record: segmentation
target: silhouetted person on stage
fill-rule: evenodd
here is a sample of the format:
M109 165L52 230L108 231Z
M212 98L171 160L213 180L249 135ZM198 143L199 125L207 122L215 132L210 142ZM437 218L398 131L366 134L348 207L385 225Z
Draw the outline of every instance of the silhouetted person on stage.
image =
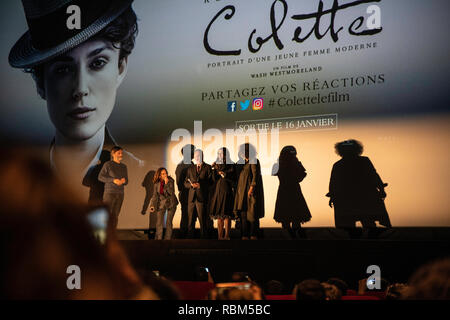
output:
M181 208L180 234L180 238L185 238L187 234L189 217L188 216L188 202L189 190L185 188L184 184L186 179L187 169L193 164L192 160L194 156L195 146L191 144L183 146L181 152L183 156L183 160L177 165L175 173L176 177L176 182L178 189L178 197Z
M387 227L391 227L390 220L384 202L386 195L384 189L387 184L384 184L374 167L369 158L361 156L363 151L363 147L361 143L355 140L348 140L335 144L336 153L343 158L335 163L333 167L330 180L328 197L330 197L329 205L335 209L335 223L337 228L347 228L351 231L355 226L356 221L361 221L363 227L372 229L377 227L375 221L379 221L380 224Z
M208 195L211 182L211 166L203 162L203 151L198 149L194 153L194 164L191 164L187 171L185 182L185 188L189 190L188 199L188 238L194 238L195 224L196 220L194 214L196 209L199 221L201 234L201 238L207 238L209 230L208 231L209 222L205 219L209 219L208 212Z
M97 204L103 202L104 187L104 183L98 180L98 176L104 164L109 161L111 156L109 151L103 150L100 155L98 163L87 172L83 180L83 185L90 188L89 192L89 196L88 203L91 204Z
M237 165L239 174L234 205L234 211L235 215L240 217L241 223L241 235L243 240L251 239L253 240L257 239L259 228L259 219L264 218L264 196L261 169L259 161L256 157L256 151L253 145L247 143L240 146L239 155L240 160L239 160Z
M296 156L297 152L294 146L285 146L280 153L279 160L273 167L272 174L278 176L280 184L278 190L275 208L274 220L279 223L282 223L282 227L290 232L291 237L295 238L298 232L298 237L306 237L301 228L301 224L310 221L311 215L301 190L300 183L306 176L306 170Z
M234 194L233 189L235 181L235 166L231 159L227 148L219 148L216 161L212 164L212 178L213 184L211 192L210 208L209 212L211 219L217 219L218 233L218 240L229 240L230 238L231 221L234 217L233 209L234 203Z

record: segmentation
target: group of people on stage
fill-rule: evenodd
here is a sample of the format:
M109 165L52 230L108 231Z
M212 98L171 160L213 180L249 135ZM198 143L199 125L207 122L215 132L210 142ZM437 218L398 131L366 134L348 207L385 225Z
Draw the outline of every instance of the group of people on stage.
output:
M239 159L235 164L231 159L228 149L223 147L218 150L216 159L212 165L205 163L202 150L196 148L192 145L186 145L182 150L183 160L176 168L176 182L169 174L166 168L159 168L151 178L151 187L148 191L142 214L146 214L148 206L151 213L156 213L156 232L155 239L172 239L173 220L178 204L181 204L181 216L180 229L182 238L193 238L197 218L199 222L201 238L209 238L213 229L213 221L217 219L218 240L230 240L231 221L236 219L236 226L240 229L242 239L257 239L260 219L264 217L264 194L260 163L256 156L256 151L253 145L247 143L240 146L238 155ZM392 227L384 202L386 184L382 182L369 158L361 156L363 149L362 144L355 140L348 140L335 144L335 150L343 158L335 163L331 174L329 192L329 205L335 209L335 223L337 228L354 228L356 221L361 221L363 227L376 228L375 220L387 227ZM311 214L301 190L300 184L307 175L306 170L298 159L295 147L287 146L281 150L279 158L272 170L272 175L277 176L280 182L277 194L274 216L274 220L288 230L292 237L305 237L301 225L311 220ZM122 151L121 147L114 147L111 153L112 160L103 166L98 176L99 181L105 182L105 192L103 199L109 206L116 226L122 202L124 186L128 183L126 166L121 163ZM178 199L175 192L175 183L178 188ZM164 237L164 220L166 220L166 231Z
M264 217L264 196L260 164L256 157L256 153L252 145L244 143L239 152L239 161L235 164L231 159L228 149L224 147L219 149L217 153L217 158L212 165L205 163L203 159L203 152L192 145L185 146L182 151L184 160L176 167L176 182L179 192L177 201L175 193L175 181L169 177L166 168L161 168L156 171L153 181L154 185L153 191L150 201L150 212L156 212L157 217L155 239L162 239L164 213L168 212L166 223L166 233L163 239L170 239L172 234L172 220L177 206L180 202L182 215L180 226L182 238L194 238L195 224L198 219L202 238L208 238L213 228L213 220L217 220L218 232L218 240L230 239L231 220L238 219L243 239L256 239L259 227L259 219Z

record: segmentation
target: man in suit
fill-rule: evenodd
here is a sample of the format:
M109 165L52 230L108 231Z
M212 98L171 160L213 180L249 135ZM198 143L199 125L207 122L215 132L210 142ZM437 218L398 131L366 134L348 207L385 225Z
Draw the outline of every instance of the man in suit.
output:
M176 183L178 188L179 194L179 201L181 205L180 238L186 238L188 227L189 216L188 213L188 202L189 190L185 188L184 184L186 179L187 172L191 165L193 165L192 160L194 156L195 146L191 144L188 144L183 147L181 152L183 156L183 160L177 165L175 173L176 177Z
M212 170L210 165L203 162L203 151L198 149L194 153L194 163L188 168L185 183L185 187L189 189L188 200L188 237L193 239L196 220L194 214L196 209L200 225L201 235L202 238L206 238L208 231L208 224L206 220L208 217L207 209L208 195L211 179Z

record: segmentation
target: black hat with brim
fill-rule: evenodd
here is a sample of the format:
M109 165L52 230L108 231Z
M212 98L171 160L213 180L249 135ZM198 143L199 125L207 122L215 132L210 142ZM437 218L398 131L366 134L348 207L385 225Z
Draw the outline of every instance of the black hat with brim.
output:
M96 35L129 8L134 0L26 0L22 0L29 29L16 43L11 50L9 56L9 62L12 67L25 69L35 67L69 51L79 45ZM79 9L81 24L80 29L70 29L67 25L67 19L69 19L71 10L68 10L70 6L77 6Z

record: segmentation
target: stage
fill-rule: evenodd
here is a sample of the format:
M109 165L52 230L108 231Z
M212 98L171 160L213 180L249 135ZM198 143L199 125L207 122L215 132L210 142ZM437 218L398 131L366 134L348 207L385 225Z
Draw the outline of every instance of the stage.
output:
M249 273L253 279L261 283L274 279L281 281L290 286L299 281L309 278L325 280L331 277L338 277L346 280L351 287L356 287L357 280L365 278L367 266L378 265L381 269L381 276L389 281L406 282L414 270L426 262L439 258L450 256L450 228L408 228L378 229L375 239L370 239L367 231L362 231L359 239L350 239L345 231L332 228L305 228L307 239L290 239L288 233L280 229L262 229L263 240L247 240L233 239L228 241L210 240L178 240L162 241L148 240L148 235L141 230L118 230L118 236L132 263L137 269L158 270L164 275L174 280L195 280L195 267L209 267L215 282L228 281L232 272L240 271ZM232 237L239 237L237 230L233 230Z

